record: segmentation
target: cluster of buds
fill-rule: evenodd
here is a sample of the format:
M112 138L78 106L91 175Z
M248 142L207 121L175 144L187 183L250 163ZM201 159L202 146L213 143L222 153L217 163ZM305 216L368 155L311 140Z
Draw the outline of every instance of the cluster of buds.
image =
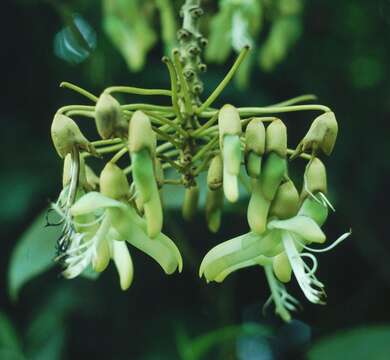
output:
M72 279L91 267L96 272L104 271L112 259L118 271L121 289L127 289L133 280L133 266L128 244L139 249L154 259L168 275L182 270L183 262L179 250L173 241L163 233L163 204L161 190L167 183L185 187L182 216L189 221L197 211L201 172L207 172L206 220L210 231L215 232L220 228L224 201L236 202L240 199L239 182L245 183L250 198L247 210L248 232L218 245L208 252L200 265L199 274L208 281L222 282L231 272L251 266L263 266L269 285L276 312L285 320L290 320L290 310L296 309L297 300L288 294L284 285L290 281L293 273L308 300L314 303L323 304L325 297L324 285L316 278L317 261L312 252L328 251L349 235L345 234L324 250L310 248L311 243L324 243L326 237L321 228L328 215L328 208L334 209L326 197L327 191L326 169L319 156L331 154L336 141L338 126L334 113L325 106L313 104L303 105L298 103L315 98L309 94L267 107L237 107L225 104L220 110L211 106L233 75L248 52L246 47L221 83L203 103L192 90L182 72L186 60L174 50L174 61L164 58L169 71L171 82L171 89L146 89L122 86L109 87L98 97L68 82L62 85L80 93L92 101L93 105L74 105L62 107L54 117L51 130L52 140L59 156L64 159L63 188L53 208L62 218L63 233L58 242L58 253L56 259L63 265L63 276ZM305 136L295 149L289 149L287 143L287 127L275 114L309 110L323 112L313 122ZM142 103L121 104L113 93L165 96L171 100L169 105ZM307 161L300 194L288 172L288 155L292 159L299 158ZM93 121L100 138L90 142L82 133L74 119L85 116ZM91 156L101 161L98 177L90 165ZM176 170L176 175L167 176L166 170ZM308 257L313 262L311 267L305 261Z

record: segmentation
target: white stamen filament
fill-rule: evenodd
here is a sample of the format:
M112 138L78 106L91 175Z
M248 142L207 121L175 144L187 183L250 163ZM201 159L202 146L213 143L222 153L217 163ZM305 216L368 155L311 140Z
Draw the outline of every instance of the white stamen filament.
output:
M298 244L302 246L307 250L318 253L326 252L331 250L342 242L352 234L352 233L351 229L350 231L343 234L331 244L325 248L319 249L312 248L306 245L296 237L294 237L294 239Z
M313 303L323 303L320 296L323 295L323 284L319 282L311 272L312 271L306 272L305 264L297 250L293 239L289 232L283 231L282 239L284 247L293 271L298 283L308 300ZM311 286L313 285L317 286L321 290L316 290Z

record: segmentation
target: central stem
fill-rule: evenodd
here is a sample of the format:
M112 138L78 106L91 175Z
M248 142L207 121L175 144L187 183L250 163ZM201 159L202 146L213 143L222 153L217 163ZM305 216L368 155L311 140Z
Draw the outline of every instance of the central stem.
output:
M179 99L181 105L182 119L182 126L186 131L195 129L200 126L196 115L193 110L194 107L200 105L200 95L203 90L203 85L199 78L199 73L206 71L206 65L201 62L201 52L207 43L207 40L199 33L199 20L203 13L203 11L200 6L200 0L186 0L181 10L181 16L183 19L182 27L178 32L179 49L176 55L179 63L179 84L180 88ZM186 187L195 186L195 175L193 166L193 156L196 146L195 139L190 136L183 140L184 145L181 154L181 164L185 170L183 172L183 182Z

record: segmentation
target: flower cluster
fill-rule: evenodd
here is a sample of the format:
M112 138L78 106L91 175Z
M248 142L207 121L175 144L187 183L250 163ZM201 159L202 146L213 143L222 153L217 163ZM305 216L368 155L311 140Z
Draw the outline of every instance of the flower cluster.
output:
M239 200L239 182L245 180L250 197L247 212L249 232L222 243L210 250L200 265L199 274L209 281L221 282L234 271L251 266L263 266L271 291L270 301L275 302L275 310L285 321L290 319L289 311L296 309L298 303L286 290L284 284L289 282L293 274L309 302L323 304L325 299L324 285L316 277L317 261L313 253L331 249L350 234L344 234L330 246L322 250L310 248L310 244L323 244L327 238L321 228L328 215L328 208L334 209L326 197L327 189L326 169L319 156L331 154L336 141L338 126L334 113L325 106L313 104L303 105L297 103L314 99L309 94L267 107L237 107L228 104L219 109L210 107L236 71L249 49L245 48L225 78L204 102L200 101L195 88L191 83L192 76L183 69L183 59L178 51L174 52L174 60L164 59L170 73L171 89L146 89L122 86L109 87L98 97L79 87L68 83L63 84L90 99L94 105L71 105L60 108L54 118L51 129L52 140L59 156L64 159L63 189L53 207L62 219L63 232L58 242L57 260L63 265L63 275L67 278L74 278L90 267L97 272L102 272L112 259L118 270L121 288L126 290L133 280L133 266L128 244L139 249L154 259L168 275L182 270L183 262L178 248L170 238L163 234L163 211L161 189L166 183L184 187L183 217L190 220L197 210L200 174L207 171L207 196L205 210L209 230L216 232L220 228L224 198L233 203ZM287 127L275 114L309 110L321 112L295 150L287 147ZM146 103L121 104L113 93L164 96L170 98L170 105L157 105ZM307 163L304 173L302 189L299 193L288 173L288 157L304 159ZM93 121L100 139L89 142L73 119L85 116ZM98 158L102 163L98 177L90 166L91 157ZM176 178L167 177L165 171L170 168L176 171ZM307 257L312 261L311 267L307 263Z

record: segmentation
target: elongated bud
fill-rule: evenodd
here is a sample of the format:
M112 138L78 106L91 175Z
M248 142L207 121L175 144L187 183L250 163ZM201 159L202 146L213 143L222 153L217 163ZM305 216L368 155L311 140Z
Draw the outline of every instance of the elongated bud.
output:
M147 225L147 229L149 237L155 237L161 232L163 217L160 197L157 186L154 169L154 162L148 148L145 148L137 152L132 152L131 157L133 169L132 173L136 189L137 195L140 201L137 203L138 207L143 207Z
M262 189L262 185L261 181L257 179L253 183L252 193L249 202L247 211L247 215L248 223L252 231L258 234L261 234L265 232L267 224L267 219L270 206L270 201L264 195Z
M299 208L299 195L297 190L293 182L289 179L280 185L274 198L271 204L270 212L270 216L274 216L280 219L284 219L295 216Z
M96 104L95 109L95 119L97 130L100 136L104 139L114 136L118 128L123 122L122 115L122 111L119 103L114 97L107 93L103 92L100 96Z
M112 248L111 250L112 254L112 258L114 262L118 272L120 282L120 286L122 290L127 290L130 286L132 282L134 273L133 264L129 251L127 247L126 242L122 241L115 241L115 239L112 243Z
M220 109L218 116L218 122L220 139L220 143L221 149L223 146L223 137L226 135L236 135L240 136L242 132L240 117L237 109L233 105L227 104Z
M260 176L261 172L262 156L257 155L256 153L251 151L252 152L247 152L245 155L245 165L247 173L249 177L257 179Z
M223 205L223 192L221 188L214 190L209 190L207 191L205 208L206 218L209 230L214 233L215 233L219 230L221 222L222 209Z
M320 149L325 155L330 155L333 150L337 138L338 130L338 126L337 121L333 112L325 112L314 120L305 136L298 145L291 158L294 158L304 151L308 151L309 152L313 151L316 153Z
M197 185L194 186L189 188L185 188L185 194L182 209L182 215L184 219L188 221L192 219L196 213L198 208L199 194L199 189Z
M164 173L160 159L156 158L155 159L155 175L158 187L160 190L163 186L164 182Z
M71 182L72 170L72 156L71 154L67 154L64 159L62 185L63 183L63 188L65 188ZM85 189L89 189L89 185L86 178L86 170L85 161L83 157L80 157L80 161L79 184Z
M266 137L265 128L263 122L257 118L253 118L247 126L245 134L246 144L245 148L246 152L253 152L258 155L261 156L264 154Z
M101 241L97 244L96 253L92 260L92 267L94 271L99 272L103 272L107 267L109 263L111 255L109 244L107 241L103 240L104 241Z
M129 131L129 149L131 153L138 152L146 148L153 158L154 156L156 145L156 136L152 129L150 120L147 115L140 111L136 111L133 115L130 122Z
M108 162L103 169L100 175L100 190L102 194L114 199L123 199L128 197L129 193L129 185L126 176L120 168L115 164Z
M310 192L314 194L318 192L325 194L327 193L327 181L326 170L325 166L322 161L318 158L313 158L308 164L307 168L305 170L305 177L306 187ZM305 187L302 192L302 198L304 199L308 194Z
M273 152L277 153L281 157L286 157L287 151L287 129L283 122L279 119L271 122L268 126L266 130L266 152L268 153Z
M285 252L282 252L274 257L273 260L273 269L274 273L278 280L284 283L288 283L291 279L292 269L288 258Z
M271 152L265 160L261 175L262 186L262 190L265 197L270 201L272 201L281 182L287 170L287 164L286 159L275 152Z
M223 166L222 157L218 154L211 160L207 176L207 182L209 189L214 190L218 189L222 186L223 176Z
M77 124L70 118L62 114L56 114L54 117L51 128L51 136L56 150L60 157L63 158L68 154L71 153L73 148L81 149L89 152L93 154L97 154L93 146L84 136L81 132Z
M231 202L236 202L239 196L238 187L238 176L240 171L241 161L241 147L240 140L239 136L235 135L225 135L223 139L223 187L226 198Z

